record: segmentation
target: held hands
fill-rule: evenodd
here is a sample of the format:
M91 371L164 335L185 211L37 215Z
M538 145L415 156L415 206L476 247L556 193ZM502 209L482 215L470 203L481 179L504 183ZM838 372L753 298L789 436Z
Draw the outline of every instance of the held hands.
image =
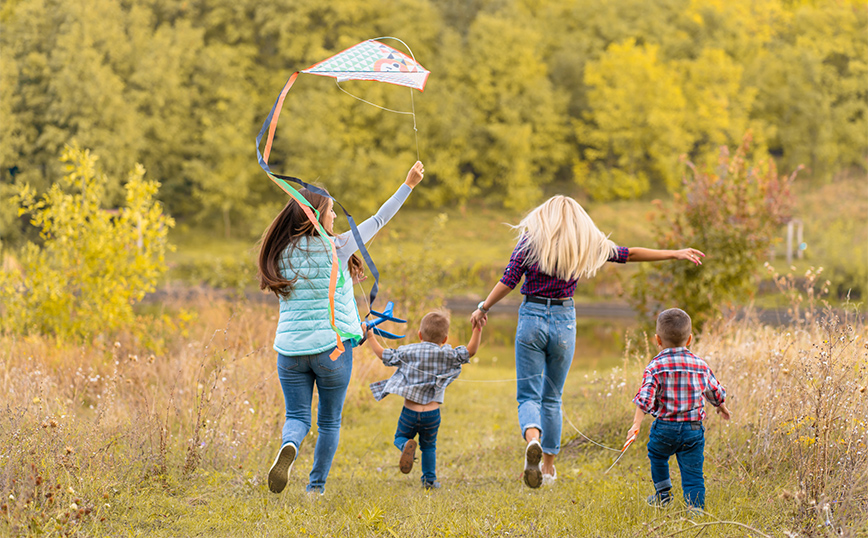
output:
M424 174L424 165L418 160L408 172L405 182L409 187L413 188L420 183L423 178Z
M471 318L470 320L473 328L480 328L484 327L487 323L487 314L482 312L478 309L471 314Z
M705 254L698 250L691 248L686 248L680 250L674 251L674 259L678 259L685 260L692 262L697 265L702 265L701 257L705 257Z

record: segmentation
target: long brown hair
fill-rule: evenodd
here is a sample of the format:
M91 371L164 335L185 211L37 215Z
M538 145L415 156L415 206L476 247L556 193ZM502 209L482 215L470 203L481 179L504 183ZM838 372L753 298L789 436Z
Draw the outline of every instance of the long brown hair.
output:
M299 247L298 242L301 237L318 235L318 230L310 220L298 202L291 198L268 227L261 238L258 262L260 289L274 292L278 297L289 298L300 275L295 274L288 278L281 273L279 264L284 251L289 248L290 252ZM324 215L330 210L331 199L303 187L299 192L319 213L321 224ZM363 268L359 258L354 253L348 262L351 277L358 278L363 274ZM288 267L289 273L293 268Z

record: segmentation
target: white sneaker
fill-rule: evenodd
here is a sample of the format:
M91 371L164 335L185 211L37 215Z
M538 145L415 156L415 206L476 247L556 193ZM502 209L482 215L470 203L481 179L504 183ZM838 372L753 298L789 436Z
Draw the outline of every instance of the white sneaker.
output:
M531 488L539 488L543 482L540 466L540 462L542 458L542 451L541 446L538 440L534 439L527 444L525 456L525 463L523 475L523 480L526 485Z
M542 476L542 486L548 487L553 486L557 478L557 474L556 470L553 465L553 474L543 473Z
M281 493L284 489L288 481L290 472L297 454L297 448L292 442L287 442L281 447L268 475L268 486L270 491L274 493Z

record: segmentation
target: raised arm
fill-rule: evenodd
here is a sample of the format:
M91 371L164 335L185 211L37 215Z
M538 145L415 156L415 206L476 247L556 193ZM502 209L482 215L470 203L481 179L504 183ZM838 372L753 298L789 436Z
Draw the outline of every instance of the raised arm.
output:
M395 193L381 206L377 213L356 226L364 243L370 241L379 230L395 215L406 200L414 187L421 181L424 175L424 168L421 162L417 161L409 171L405 180ZM343 261L348 260L359 248L351 230L336 236L335 241L337 255Z
M384 349L374 336L372 327L368 327L367 324L362 323L366 331L366 341L371 349L379 359L383 360Z
M701 258L706 255L698 250L692 248L688 248L677 250L667 250L651 249L640 247L630 247L627 262L647 262L677 259L690 261L698 265L702 265Z
M478 324L473 326L471 339L467 345L467 349L470 357L474 356L478 350L481 339L482 326Z

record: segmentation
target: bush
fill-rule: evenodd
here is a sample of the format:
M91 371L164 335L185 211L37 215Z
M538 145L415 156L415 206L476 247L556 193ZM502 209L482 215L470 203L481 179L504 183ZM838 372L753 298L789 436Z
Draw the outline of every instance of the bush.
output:
M101 205L108 179L96 169L97 158L87 150L67 147L61 159L66 165L67 175L38 201L34 190L25 186L14 200L18 207L19 215L30 214L32 225L40 229L41 244L27 243L20 252L16 263L8 263L0 272L0 319L5 330L15 334L34 333L51 334L63 337L85 338L129 324L134 318L132 306L152 290L166 269L164 255L169 246L166 238L168 230L175 223L153 198L160 183L144 180L145 169L137 164L126 182L126 205L116 210L102 210Z
M685 177L685 191L675 196L673 206L664 210L659 201L653 227L659 248L676 249L691 246L707 253L702 267L685 264L671 264L642 267L636 277L631 303L648 318L661 306L678 306L690 314L697 329L724 309L750 298L755 290L754 280L780 225L788 220L792 204L790 189L796 173L779 177L773 159L752 157L750 149L751 137L749 132L732 156L727 147L722 147L717 168L713 170L708 166L701 168L687 162L693 176Z

